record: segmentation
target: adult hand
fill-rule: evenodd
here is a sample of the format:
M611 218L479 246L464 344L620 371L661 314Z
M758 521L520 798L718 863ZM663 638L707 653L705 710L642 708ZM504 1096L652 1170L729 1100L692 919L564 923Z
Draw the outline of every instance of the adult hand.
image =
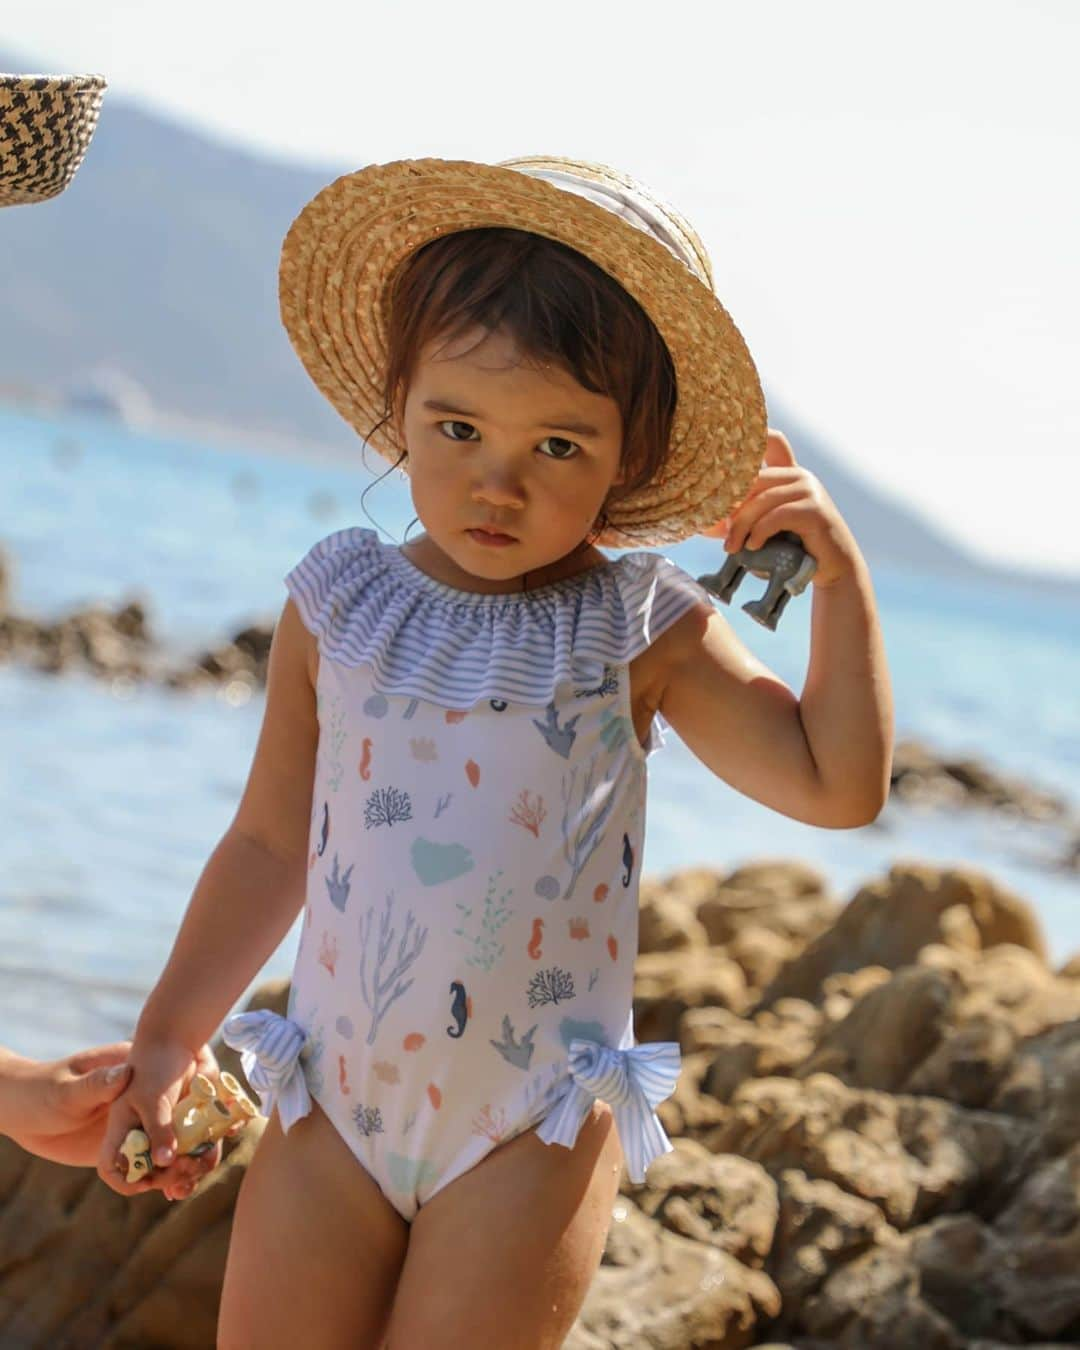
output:
M129 1042L120 1042L83 1051L55 1061L43 1062L4 1053L0 1059L0 1130L10 1135L23 1149L50 1160L73 1165L93 1166L100 1148L110 1105L126 1087L131 1072L126 1060L131 1047Z

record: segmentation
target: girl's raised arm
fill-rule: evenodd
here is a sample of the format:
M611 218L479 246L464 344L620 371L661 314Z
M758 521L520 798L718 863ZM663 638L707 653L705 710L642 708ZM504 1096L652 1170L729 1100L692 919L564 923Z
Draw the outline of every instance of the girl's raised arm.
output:
M111 1109L98 1172L116 1190L126 1195L154 1187L168 1189L168 1170L129 1187L116 1169L117 1152L129 1128L145 1128L156 1163L169 1163L176 1150L170 1112L195 1071L195 1055L288 931L304 900L310 808L318 734L314 680L317 670L316 646L291 601L286 602L271 648L264 720L248 781L234 819L202 871L164 971L139 1017L130 1058L134 1071L131 1086Z

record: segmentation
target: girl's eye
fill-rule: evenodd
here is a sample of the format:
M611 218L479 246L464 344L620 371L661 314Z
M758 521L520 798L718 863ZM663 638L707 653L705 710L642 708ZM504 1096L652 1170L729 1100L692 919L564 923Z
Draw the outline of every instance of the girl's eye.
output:
M562 437L552 436L544 438L539 444L539 448L546 454L555 459L567 459L573 457L579 452L580 448L576 443Z
M439 425L444 435L453 440L462 441L479 440L479 433L473 425L463 421L451 420L441 422Z

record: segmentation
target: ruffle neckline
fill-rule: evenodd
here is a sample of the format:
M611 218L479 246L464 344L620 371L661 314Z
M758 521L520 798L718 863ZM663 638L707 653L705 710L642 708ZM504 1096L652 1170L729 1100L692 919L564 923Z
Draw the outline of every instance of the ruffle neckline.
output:
M546 706L565 681L583 687L603 682L606 667L630 661L706 592L676 564L656 553L639 549L557 581L524 592L484 593L458 589L428 575L371 529L355 527L333 533L317 543L285 579L305 625L317 636L321 655L349 667L369 665L376 692L423 698L447 708L465 709L486 698Z

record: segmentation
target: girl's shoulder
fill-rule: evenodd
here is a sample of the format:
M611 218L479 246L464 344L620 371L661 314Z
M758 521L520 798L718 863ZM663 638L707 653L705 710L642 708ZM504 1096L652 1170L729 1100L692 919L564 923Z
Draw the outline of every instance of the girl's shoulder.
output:
M521 593L479 593L456 589L429 576L371 529L356 527L334 532L318 542L284 578L305 626L316 636L321 657L348 666L370 665L375 688L383 694L400 693L460 709L487 697L546 706L560 683L603 679L604 667L630 662L691 607L709 597L702 587L672 560L648 550L632 551L574 576Z

